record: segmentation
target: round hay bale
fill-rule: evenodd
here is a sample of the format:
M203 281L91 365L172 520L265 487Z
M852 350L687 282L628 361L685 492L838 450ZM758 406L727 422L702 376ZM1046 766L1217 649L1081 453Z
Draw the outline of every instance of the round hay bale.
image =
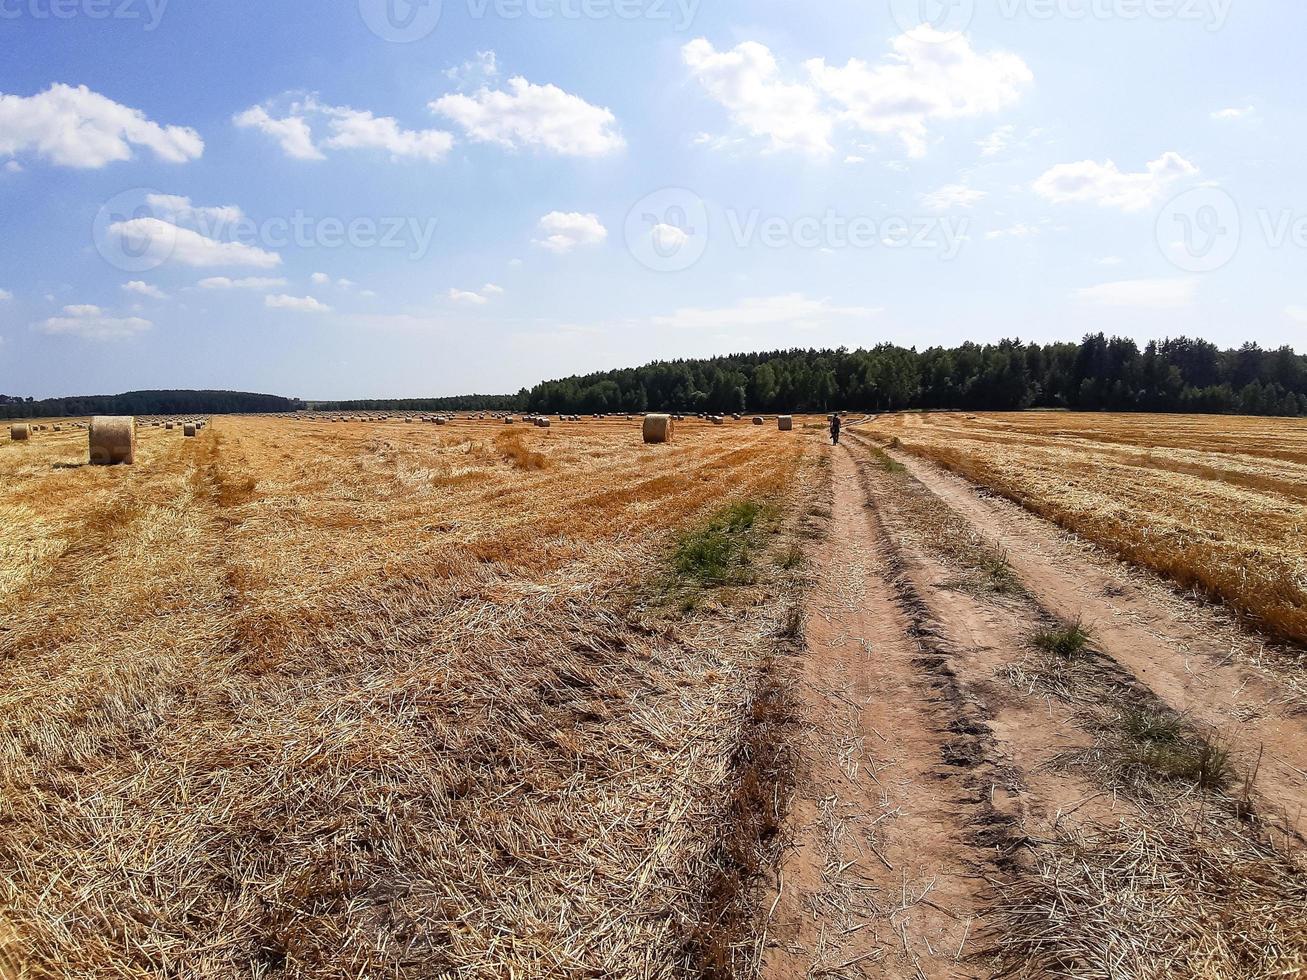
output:
M449 421L443 417L437 417L434 421L436 425L446 425Z
M778 416L778 429L781 431L791 431L793 428L793 420L792 416L785 415L781 416Z
M720 425L724 424L724 419L720 416L713 416L711 420L713 425Z
M755 416L752 421L754 425L760 426L765 423L765 419L760 416Z
M515 420L512 416L508 416L504 418L504 424L513 424Z
M656 444L669 442L673 438L674 430L674 422L671 416L666 414L650 414L645 416L643 424L643 439L646 444Z
M15 424L11 426L10 433L12 441L28 441L31 434L31 427L27 424Z
M172 430L176 427L172 421L165 422L165 429Z
M197 433L197 426L192 423L184 425L183 432L184 437L194 438Z
M133 464L135 453L135 426L133 417L96 416L91 420L89 432L89 457L91 465L104 465Z
M541 417L536 420L536 426L539 427L547 428L551 427L551 420L547 418Z

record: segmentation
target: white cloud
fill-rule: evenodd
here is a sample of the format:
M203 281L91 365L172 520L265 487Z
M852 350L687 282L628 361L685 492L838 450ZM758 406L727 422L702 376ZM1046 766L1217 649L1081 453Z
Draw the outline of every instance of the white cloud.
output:
M501 295L504 293L504 289L496 284L492 283L487 283L482 287L481 292L482 294L487 296L494 295Z
M198 223L205 227L206 234L214 234L213 226L229 226L244 219L244 213L238 206L232 205L196 207L189 197L184 196L149 193L146 197L146 203L158 216L174 222L183 221Z
M1254 106L1249 105L1242 107L1231 107L1222 109L1215 111L1211 114L1211 118L1216 121L1236 121L1250 116L1254 114L1256 110Z
M718 52L708 40L699 37L682 47L683 61L708 94L728 111L733 124L753 137L766 139L769 150L795 149L822 155L831 151L832 119L820 108L820 95L810 86L782 81L775 57L765 45L751 41L743 42L730 51Z
M265 306L270 309L277 309L309 313L322 313L331 312L331 308L311 296L299 297L287 295L276 294L265 296Z
M0 157L31 153L60 166L95 170L110 163L133 159L134 147L144 146L165 162L181 163L201 157L205 143L194 129L178 126L162 126L148 119L142 112L122 105L86 88L54 83L48 90L30 97L0 94Z
M1194 302L1198 283L1197 279L1147 279L1112 282L1076 290L1074 295L1081 300L1098 306L1150 310L1182 309L1191 306Z
M1118 266L1124 263L1124 259L1118 256L1107 256L1097 260L1097 264L1103 266Z
M107 230L109 235L131 249L133 254L160 265L169 262L199 268L237 266L271 268L281 264L281 256L257 247L238 242L222 242L155 217L142 217L114 223Z
M838 107L837 118L860 131L899 138L910 157L924 156L930 123L990 114L1015 104L1034 76L1022 58L1007 52L978 53L964 35L946 35L924 27L894 39L891 54L875 67L853 58L842 68L826 65L823 59L810 60L805 66L816 87Z
M368 111L321 103L314 95L291 101L284 117L276 118L266 106L255 106L236 115L232 120L238 127L255 129L275 139L287 155L295 159L310 160L326 159L324 150L349 149L380 149L389 153L392 160L414 159L436 162L443 160L453 145L453 135L440 130L406 130L393 117L379 117ZM330 135L318 142L314 142L313 121L324 123Z
M565 156L601 156L620 150L626 145L611 111L594 105L553 85L535 85L520 77L509 78L507 91L482 87L474 95L448 94L430 103L430 109L459 125L469 138L477 142L492 143L508 148L534 148Z
M1003 152L1013 141L1015 137L1015 126L1007 125L996 128L992 133L976 142L980 149L982 156L989 157L995 156Z
M964 35L950 36L924 28L893 40L891 53L875 65L853 58L843 67L829 65L821 58L805 61L806 81L784 81L771 51L759 42L745 41L730 51L718 52L708 40L699 38L682 47L683 59L711 97L728 109L733 124L754 137L767 139L769 150L795 149L823 155L830 152L833 127L840 122L859 132L898 138L912 158L924 155L931 122L989 114L1014 104L1034 76L1018 56L1003 52L978 54Z
M483 305L488 302L487 298L479 293L451 288L448 292L448 297L451 301L473 305Z
M326 156L314 145L311 128L305 118L293 115L280 119L275 118L263 107L255 106L232 117L235 125L242 128L253 128L275 139L288 157L304 160L323 160Z
M539 219L538 229L543 237L533 243L559 254L570 252L578 246L598 245L605 241L608 233L596 214L566 213L554 211Z
M475 57L456 67L445 69L444 76L453 82L461 89L480 88L499 77L499 71L495 51L478 51Z
M1200 169L1175 152L1167 152L1147 165L1144 172L1122 172L1112 160L1101 163L1090 161L1058 165L1050 169L1035 181L1033 189L1037 194L1053 203L1090 203L1105 207L1114 207L1129 212L1147 209L1178 180L1196 176Z
M10 291L0 288L0 302L10 301L13 299L13 295Z
M162 300L166 299L166 294L157 287L142 281L130 281L122 285L122 289L127 292L133 293L153 299Z
M9 160L4 165L3 170L7 173L15 174L23 172L25 170L17 160Z
M150 321L138 317L118 318L106 315L98 306L87 304L65 306L61 316L51 317L36 325L39 329L48 334L77 336L88 339L99 340L121 339L131 337L151 329L153 325Z
M319 272L313 272L310 277L311 282L317 285L326 285L330 283L330 278L327 274Z
M922 196L921 201L926 208L935 211L945 211L960 208L970 208L987 196L985 192L975 189L964 183L955 183L946 185L931 193Z
M657 327L710 331L783 325L806 329L815 328L833 319L852 317L873 317L883 312L882 308L850 307L838 307L826 299L809 299L799 292L774 296L743 299L733 306L721 308L682 308L669 315L651 317L650 322Z
M1037 236L1041 232L1038 227L1022 223L1018 223L1007 228L993 230L986 232L984 237L988 240L996 240L1004 238L1025 238Z
M199 288L211 290L266 290L285 287L288 281L282 278L271 278L251 277L236 279L225 277L210 277L202 280L197 284Z

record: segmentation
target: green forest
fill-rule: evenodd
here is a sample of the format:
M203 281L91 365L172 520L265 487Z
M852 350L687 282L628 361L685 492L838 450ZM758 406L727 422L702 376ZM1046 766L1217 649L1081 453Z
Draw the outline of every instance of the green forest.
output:
M1017 340L918 351L886 344L867 350L795 350L665 362L541 383L524 395L523 410L539 412L675 411L764 412L887 411L909 409L1021 410L1031 408L1297 416L1307 414L1307 358L1286 347L1267 352L1251 342L1236 350L1221 350L1206 341L1183 338L1150 343L1141 350L1134 341L1097 334L1076 343L1027 344Z
M1098 334L1088 336L1080 343L1029 344L1013 339L990 345L972 344L920 351L886 344L869 349L793 350L671 361L544 382L514 395L467 395L455 397L304 402L277 396L221 391L141 391L117 395L35 400L0 395L0 417L10 418L121 414L274 413L309 407L326 411L526 411L543 413L672 412L771 412L884 411L922 409L1006 411L1039 408L1100 411L1307 416L1307 358L1286 347L1267 351L1252 342L1228 351L1202 340L1182 338L1151 342L1141 349L1134 341Z
M39 400L28 398L0 395L0 418L29 418L74 417L94 415L164 415L287 412L297 410L297 400L277 396L225 391L187 391L157 390L131 392L115 395L81 396Z

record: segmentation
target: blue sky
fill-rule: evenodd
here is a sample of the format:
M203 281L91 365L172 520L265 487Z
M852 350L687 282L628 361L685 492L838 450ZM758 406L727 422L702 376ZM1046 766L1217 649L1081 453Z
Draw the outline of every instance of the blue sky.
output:
M320 398L510 391L549 377L670 357L781 347L1072 338L1100 329L1140 338L1196 333L1222 344L1307 345L1307 202L1298 39L1307 34L1307 9L1269 0L868 0L811 4L709 0L450 0L411 8L405 0L345 0L331 5L230 0L0 0L0 392L39 396L161 387L224 387Z

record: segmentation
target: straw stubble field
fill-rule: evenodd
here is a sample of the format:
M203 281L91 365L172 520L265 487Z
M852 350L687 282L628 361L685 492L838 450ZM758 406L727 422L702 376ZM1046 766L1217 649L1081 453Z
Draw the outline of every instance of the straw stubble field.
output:
M784 617L794 506L810 442L741 424L728 435L705 425L684 425L674 445L643 447L638 422L604 421L544 430L496 425L312 424L229 417L193 439L143 428L134 468L86 468L84 432L4 446L0 650L0 960L17 976L668 976L689 961L717 879L722 816L757 679ZM668 606L665 555L679 533L738 501L758 502L771 515L746 577Z
M221 418L195 438L145 427L133 468L86 468L85 434L64 431L0 445L0 774L0 977L936 977L1277 978L1307 974L1307 871L1301 849L1307 789L1307 684L1300 641L1307 425L1279 420L1030 415L852 418L841 446L830 447L819 419L796 420L795 429L687 420L667 445L644 445L637 419L559 421L549 429L457 418L445 424Z

